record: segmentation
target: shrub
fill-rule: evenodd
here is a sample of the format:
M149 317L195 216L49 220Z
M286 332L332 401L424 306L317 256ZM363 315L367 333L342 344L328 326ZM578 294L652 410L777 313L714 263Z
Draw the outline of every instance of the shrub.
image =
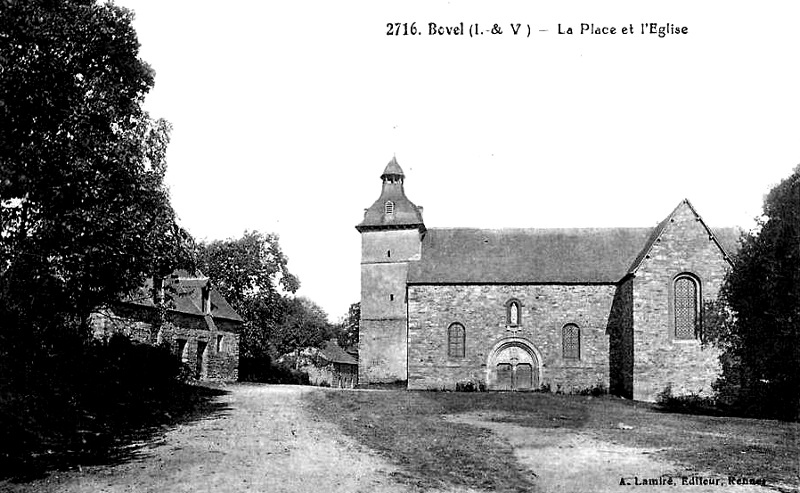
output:
M474 392L477 390L477 386L471 381L464 382L457 382L455 388L456 392Z
M661 410L668 412L691 414L696 414L717 415L722 414L722 410L714 398L712 397L700 395L699 393L691 393L683 395L676 395L673 393L672 384L668 383L662 391L657 394L656 399L656 403Z
M608 394L608 390L606 386L602 383L598 383L591 387L584 388L576 391L575 394L584 396L588 396L599 397Z
M31 466L47 457L54 458L69 450L72 455L93 454L100 456L124 434L159 415L163 409L176 399L180 362L165 348L136 343L121 335L114 335L107 341L70 339L63 333L52 335L59 344L49 344L44 338L39 346L52 348L43 354L34 349L27 353L31 359L28 365L17 364L9 367L0 382L0 433L0 461L13 466L19 464ZM0 476L7 474L24 474L24 467L0 472ZM21 352L28 346L24 341L16 340L15 349Z

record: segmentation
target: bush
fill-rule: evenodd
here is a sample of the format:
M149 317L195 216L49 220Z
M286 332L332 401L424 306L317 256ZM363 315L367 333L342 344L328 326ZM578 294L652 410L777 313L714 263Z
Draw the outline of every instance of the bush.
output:
M460 392L474 392L477 390L477 386L471 381L465 382L457 382L455 387L455 391Z
M603 383L599 383L591 387L581 389L573 393L578 395L587 396L599 397L608 394L608 389Z
M668 383L662 391L657 394L656 399L656 403L661 410L668 412L691 414L718 415L723 414L722 410L714 398L693 393L682 395L673 395L672 383Z
M31 358L26 364L16 360L13 366L4 365L5 372L0 380L0 421L4 426L0 427L0 461L8 470L0 472L0 476L19 473L17 466L34 464L42 457L56 457L60 454L75 456L90 453L100 457L125 434L159 414L163 403L175 400L181 363L165 348L136 343L121 335L115 335L106 342L94 340L85 341L67 336L66 330L49 340L46 333L39 345L26 353L27 341L17 340L12 349Z

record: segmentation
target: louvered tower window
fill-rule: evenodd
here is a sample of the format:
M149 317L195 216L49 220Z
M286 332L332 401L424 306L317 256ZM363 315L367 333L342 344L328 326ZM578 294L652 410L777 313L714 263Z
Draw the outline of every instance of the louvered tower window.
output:
M388 214L393 214L394 212L394 203L391 201L386 201L385 204L385 213Z
M576 360L580 360L580 328L574 324L567 324L562 329L562 355L564 359Z
M454 323L449 326L447 333L448 345L448 357L457 358L463 358L465 355L465 329L460 323Z
M674 282L674 334L676 339L696 339L699 334L700 323L699 312L699 283L694 277L687 275L681 275L676 278Z

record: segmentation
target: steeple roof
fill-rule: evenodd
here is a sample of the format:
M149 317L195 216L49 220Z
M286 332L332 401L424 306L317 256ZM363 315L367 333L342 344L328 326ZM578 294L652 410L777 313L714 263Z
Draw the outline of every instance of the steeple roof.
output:
M405 175L394 157L386 166L381 178L383 182L381 195L372 206L365 210L364 220L355 227L360 232L371 230L394 229L412 229L417 228L424 231L425 227L422 218L421 208L412 203L405 195L403 184Z
M404 173L397 162L396 157L393 157L391 161L387 165L382 175L381 174L381 179L385 179L385 177L393 175L397 176L404 177Z

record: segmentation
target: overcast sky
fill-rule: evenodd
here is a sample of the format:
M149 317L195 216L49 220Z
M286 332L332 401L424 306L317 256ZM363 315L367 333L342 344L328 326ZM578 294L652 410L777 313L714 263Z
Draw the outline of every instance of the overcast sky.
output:
M407 197L423 207L426 227L585 227L654 226L687 197L709 225L751 227L761 208L763 195L800 162L800 30L795 27L800 8L791 2L586 2L475 1L376 2L314 1L239 1L117 0L135 11L142 56L156 71L156 86L146 101L149 112L174 124L166 177L180 222L198 239L239 238L246 229L277 233L304 295L319 303L335 321L359 298L360 237L354 227L380 193L380 174L394 154L405 172ZM477 37L428 35L430 21L442 26L477 25L488 33ZM688 34L642 35L642 22L688 28ZM389 22L415 23L419 36L387 36ZM617 34L579 34L582 23L617 28ZM635 34L621 34L621 28L633 24ZM496 23L504 34L489 34ZM510 25L522 24L515 37Z

